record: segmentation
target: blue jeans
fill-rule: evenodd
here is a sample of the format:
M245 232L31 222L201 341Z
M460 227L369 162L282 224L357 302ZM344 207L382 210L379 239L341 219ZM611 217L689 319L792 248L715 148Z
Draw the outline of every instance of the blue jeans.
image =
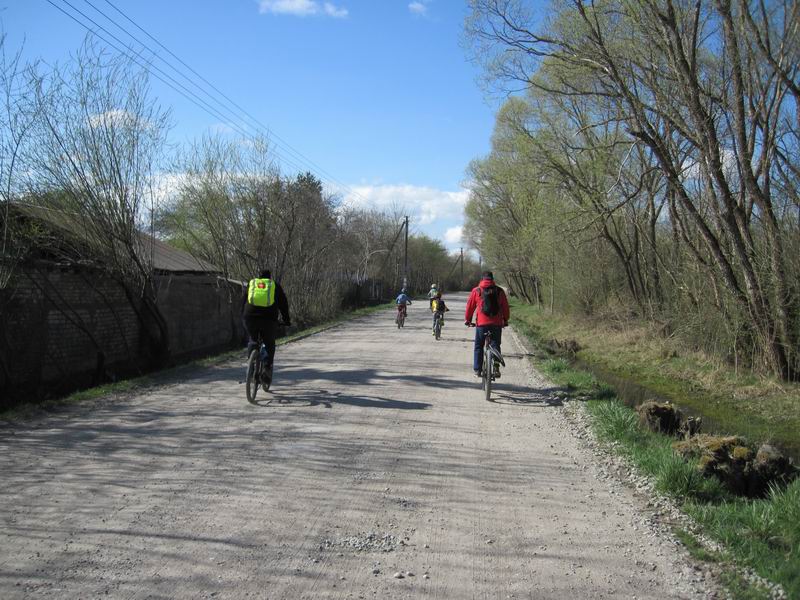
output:
M477 371L481 370L483 361L483 349L485 333L491 330L492 338L491 344L499 353L501 347L502 327L493 325L489 326L477 326L474 345L474 352L473 369Z

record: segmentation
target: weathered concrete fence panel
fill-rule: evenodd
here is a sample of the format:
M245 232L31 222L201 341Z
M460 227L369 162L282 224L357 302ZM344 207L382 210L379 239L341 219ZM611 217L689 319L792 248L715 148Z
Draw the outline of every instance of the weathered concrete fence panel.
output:
M150 362L137 307L132 305L121 286L99 273L88 269L50 266L24 269L17 274L11 287L0 291L0 407L59 395L80 388L141 373ZM242 296L242 286L213 275L197 274L162 274L155 277L158 305L168 325L170 354L168 359L173 363L235 346L243 340L244 332L239 318Z

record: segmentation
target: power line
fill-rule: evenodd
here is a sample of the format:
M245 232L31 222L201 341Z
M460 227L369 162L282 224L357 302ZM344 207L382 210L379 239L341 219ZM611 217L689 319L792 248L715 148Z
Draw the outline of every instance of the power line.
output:
M141 56L141 52L136 52L136 58L115 44L74 16L57 5L51 0L45 0L50 4L91 33L150 73L169 87L212 116L224 122L229 118L212 106L160 68L149 61L144 65L136 59ZM67 0L60 0L63 2L122 45L128 47L124 42L111 32L78 9ZM275 151L280 158L300 171L307 170L305 166ZM246 138L255 139L253 135L234 123L232 128ZM152 70L158 71L153 74Z
M253 123L267 132L269 136L279 141L288 151L292 152L295 156L311 165L347 190L355 195L359 195L319 165L294 148L269 127L265 125L250 113L170 50L156 38L138 24L109 0L104 0L107 4L176 60L249 119ZM90 0L83 0L88 4L123 31L139 43L145 45L93 4ZM170 63L159 57L166 64ZM201 87L193 82L196 87Z
M108 4L188 69L203 82L259 126L254 126L223 102L216 98L195 81L156 52L108 15L88 0L83 0L107 20L142 47L141 51L137 51L119 37L67 0L61 0L64 4L131 52L135 52L135 58L124 49L119 47L83 21L50 0L45 0L51 5L91 33L153 75L172 90L178 93L202 110L222 122L231 121L229 127L246 138L255 139L254 135L244 127L255 129L257 134L279 141L273 144L285 151L281 152L273 147L273 152L285 163L301 172L305 170L316 173L321 180L326 181L334 187L345 191L366 201L366 199L310 160L261 123L178 57L108 0L104 0ZM142 54L145 50L158 59L222 109L213 106L151 61L143 58ZM144 66L139 59L145 61ZM309 164L316 168L308 168Z

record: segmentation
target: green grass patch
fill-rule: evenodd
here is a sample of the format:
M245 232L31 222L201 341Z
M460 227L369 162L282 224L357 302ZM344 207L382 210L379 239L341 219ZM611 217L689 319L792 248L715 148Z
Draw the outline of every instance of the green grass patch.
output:
M586 405L592 424L600 439L604 441L617 443L617 449L644 473L652 478L658 491L681 501L688 499L704 501L720 501L728 496L717 480L704 478L697 469L695 463L685 461L674 453L671 446L672 439L639 427L637 413L614 398L610 400L590 400Z
M729 557L716 551L710 550L700 543L694 535L681 528L674 528L673 533L695 560L704 563L709 568L718 572L720 581L726 587L730 600L769 600L771 596L769 590L746 579L741 573L730 561Z
M723 570L720 576L720 580L728 592L728 597L732 600L771 600L772 596L769 590L748 580L738 571L732 568L728 568Z
M590 400L587 405L593 427L601 440L615 443L614 447L641 471L652 478L658 491L675 499L689 515L693 517L706 535L722 543L731 561L751 568L763 578L781 584L791 598L800 598L800 479L783 490L773 490L767 499L751 500L732 497L716 479L703 477L694 463L685 461L675 454L670 446L674 439L640 428L635 411L616 400ZM722 573L727 585L736 587L734 597L744 599L767 598L765 590L748 582L729 567Z
M123 394L141 390L160 383L167 377L172 376L179 372L196 368L214 366L242 356L243 348L238 348L191 361L180 365L144 375L101 385L78 391L63 397L51 399L33 404L22 404L0 411L0 418L9 421L18 421L33 417L45 410L49 410L62 406L89 402L113 394ZM354 318L365 316L392 307L394 303L386 303L342 313L331 320L293 333L277 340L277 345L283 345L332 328Z
M800 598L800 479L783 490L773 490L768 498L756 500L738 499L716 505L700 503L687 503L684 509L714 537L730 549L731 554L766 579L780 583L788 593L790 598Z
M722 563L725 558L718 553L708 549L696 539L697 538L684 529L679 527L673 528L673 533L676 537L684 546L692 557L699 561L709 563Z

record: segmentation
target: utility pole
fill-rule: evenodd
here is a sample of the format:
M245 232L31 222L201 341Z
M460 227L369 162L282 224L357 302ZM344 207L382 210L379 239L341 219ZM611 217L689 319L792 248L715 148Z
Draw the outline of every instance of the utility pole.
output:
M404 263L404 287L408 286L408 247L409 225L409 217L405 215L405 240Z
M461 273L460 282L460 286L463 287L464 285L464 259L463 248L464 247L460 248L460 258L461 264L460 269Z

